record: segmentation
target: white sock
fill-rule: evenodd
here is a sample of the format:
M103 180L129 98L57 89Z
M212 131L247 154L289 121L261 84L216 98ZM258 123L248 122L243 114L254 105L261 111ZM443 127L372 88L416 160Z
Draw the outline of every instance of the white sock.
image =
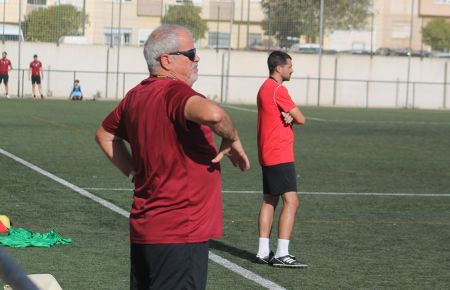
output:
M260 257L264 257L268 256L270 252L269 239L270 238L266 238L260 237L259 240L259 246L257 256Z
M277 250L275 256L277 258L282 257L288 255L289 255L289 242L291 241L284 239L278 239L277 248Z

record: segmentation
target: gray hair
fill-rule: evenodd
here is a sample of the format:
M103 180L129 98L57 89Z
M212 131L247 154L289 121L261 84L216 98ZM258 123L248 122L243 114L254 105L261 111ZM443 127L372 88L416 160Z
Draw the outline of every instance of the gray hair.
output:
M180 32L183 31L187 32L188 34L192 36L191 32L183 26L172 24L166 24L159 27L152 32L145 43L144 48L144 54L147 64L148 68L150 72L155 68L161 67L160 66L159 58L163 53L167 53L177 51L180 45L179 38Z

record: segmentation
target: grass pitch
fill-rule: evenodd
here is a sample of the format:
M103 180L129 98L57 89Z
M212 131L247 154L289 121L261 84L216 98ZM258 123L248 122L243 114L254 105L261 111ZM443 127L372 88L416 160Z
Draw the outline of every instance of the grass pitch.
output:
M211 251L287 289L388 288L402 289L447 288L450 283L449 267L450 263L450 137L450 113L446 111L380 110L333 108L301 108L305 115L311 118L304 127L295 128L298 177L301 205L290 251L310 265L307 269L276 269L251 262L257 247L257 218L261 197L261 180L256 148L256 116L254 105L227 109L234 120L252 164L250 172L242 173L223 160L224 238L211 242ZM128 223L127 219L32 170L0 154L0 213L10 216L14 227L22 227L39 233L55 229L64 237L73 238L73 245L48 248L6 249L28 273L52 273L64 289L128 289L129 277ZM9 152L107 200L126 210L130 209L131 199L130 183L106 159L94 141L94 131L116 102L87 102L12 100L0 99L0 148ZM262 289L259 285L210 261L208 289Z

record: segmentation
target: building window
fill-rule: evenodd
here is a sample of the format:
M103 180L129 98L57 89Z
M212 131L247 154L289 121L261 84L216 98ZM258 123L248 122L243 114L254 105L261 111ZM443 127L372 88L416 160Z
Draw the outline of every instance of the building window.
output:
M150 35L153 30L151 29L139 29L138 34L138 45L140 46L144 46L144 45L147 40L149 35Z
M210 5L209 10L209 19L212 20L230 20L232 16L232 12L233 2L229 0L210 0L209 5Z
M450 4L450 0L435 0L436 3L443 4Z
M249 33L248 36L248 46L250 47L255 46L262 45L262 34L258 33Z
M58 0L58 2L55 2L61 5L66 4L72 5L72 6L76 7L81 10L83 8L84 2L82 2L86 0Z
M137 16L161 16L162 12L163 4L161 0L137 0Z
M27 0L27 4L31 5L42 6L46 6L47 4L47 0Z
M193 4L197 6L201 6L203 1L204 0L191 0ZM185 4L183 3L187 0L176 0L176 3L179 4Z
M120 35L119 33L119 29L115 28L111 29L112 28L105 28L104 30L104 34L105 44L114 45L119 45L119 41L121 45L126 45L126 46L131 44L131 29L127 28L124 28L120 29Z
M230 46L230 34L228 33L222 32L216 33L218 32L209 32L208 35L208 47L215 48L229 48Z
M392 30L392 38L395 39L407 39L410 37L411 33L411 28L409 23L393 23Z

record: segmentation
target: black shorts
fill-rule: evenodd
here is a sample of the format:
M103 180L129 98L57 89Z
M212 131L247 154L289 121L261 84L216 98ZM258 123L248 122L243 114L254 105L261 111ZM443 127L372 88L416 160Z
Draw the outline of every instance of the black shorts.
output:
M32 84L39 84L37 85L41 84L41 77L39 76L32 76L31 79Z
M2 82L6 85L8 84L9 76L8 74L0 74L0 85Z
M131 255L130 290L168 289L186 289L199 290L206 289L208 262L208 254L209 248L207 241L202 243L180 244L131 244Z
M263 194L269 194L275 196L281 195L287 192L297 192L296 171L294 162L290 162L288 163L284 163L271 166L262 166L263 184Z

